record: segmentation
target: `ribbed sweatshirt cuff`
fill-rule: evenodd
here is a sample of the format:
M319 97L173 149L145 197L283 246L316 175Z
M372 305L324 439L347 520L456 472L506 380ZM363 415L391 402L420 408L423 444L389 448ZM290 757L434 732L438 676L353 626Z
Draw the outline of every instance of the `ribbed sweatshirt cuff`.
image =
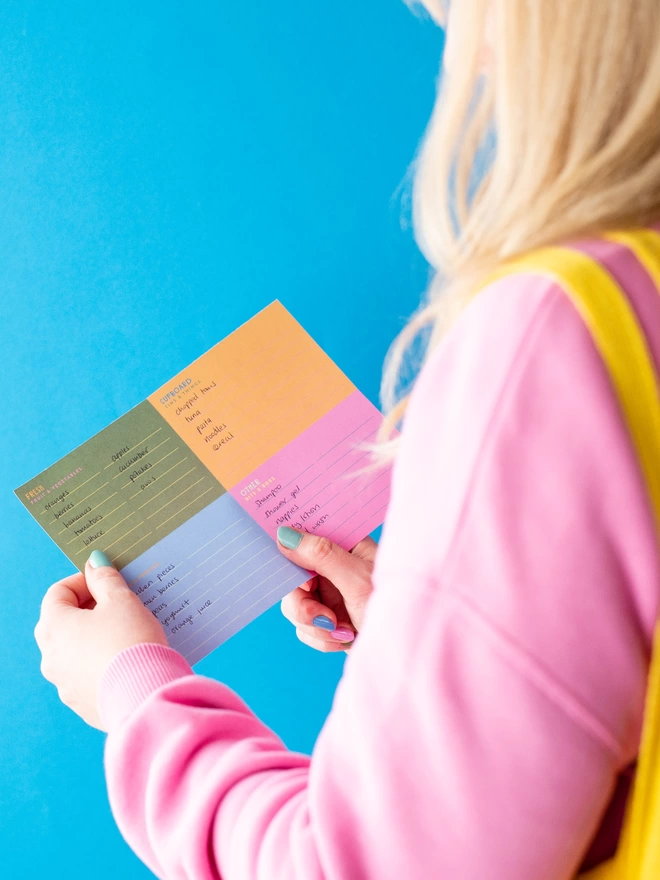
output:
M154 643L144 643L127 648L114 657L106 669L100 681L98 692L98 711L103 726L109 733L119 725L153 693L168 684L180 678L194 674L193 670L181 654L169 647Z

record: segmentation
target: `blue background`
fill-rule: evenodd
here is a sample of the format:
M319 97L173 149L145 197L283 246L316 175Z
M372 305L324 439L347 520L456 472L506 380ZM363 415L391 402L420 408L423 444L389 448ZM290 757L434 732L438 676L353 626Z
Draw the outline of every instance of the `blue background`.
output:
M377 402L381 365L389 343L419 300L428 272L405 223L405 178L433 102L443 35L429 21L415 18L399 0L255 0L90 2L86 0L4 0L0 6L0 360L3 404L0 420L0 554L3 576L2 637L0 644L0 834L3 876L77 880L151 877L122 842L109 814L102 773L103 738L59 704L54 688L42 680L32 632L42 594L51 582L71 572L71 566L13 497L12 490L120 415L277 296L373 402ZM199 670L230 683L293 749L310 751L330 706L343 658L318 655L300 643L276 606L201 664ZM292 395L300 366L291 365Z

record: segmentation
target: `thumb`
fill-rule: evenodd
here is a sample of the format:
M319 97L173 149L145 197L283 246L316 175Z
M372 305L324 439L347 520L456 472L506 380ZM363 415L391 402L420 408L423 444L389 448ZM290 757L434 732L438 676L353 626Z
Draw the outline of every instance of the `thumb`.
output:
M90 594L97 603L102 603L118 593L131 592L122 576L105 553L99 550L93 550L87 562L85 572L85 578Z
M288 527L280 527L277 531L278 546L285 556L298 565L321 575L331 581L345 598L361 593L365 589L366 573L364 561L345 550L325 537L313 535Z

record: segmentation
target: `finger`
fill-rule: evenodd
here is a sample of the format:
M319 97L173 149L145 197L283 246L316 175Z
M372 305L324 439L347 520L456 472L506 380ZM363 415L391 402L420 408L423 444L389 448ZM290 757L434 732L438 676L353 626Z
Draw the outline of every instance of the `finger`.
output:
M115 569L110 560L103 551L95 550L90 556L86 564L85 576L90 594L97 603L102 603L121 595L128 594L133 595L121 574Z
M371 537L367 536L356 544L351 550L350 553L354 556L364 559L370 562L374 560L378 546L377 542L372 539Z
M296 634L299 640L310 647L321 652L328 653L334 653L345 650L344 646L337 641L320 639L315 637L313 633L311 635L306 629L300 628L296 628Z
M318 583L318 577L316 574L298 588L310 593L315 591L317 587Z
M298 531L289 527L280 527L277 531L278 546L283 554L296 564L326 577L337 586L341 585L341 592L345 595L364 588L365 582L363 563L358 563L350 553L332 542L327 537L321 537Z
M318 585L315 596L318 601L333 612L339 626L345 624L351 625L351 619L346 607L346 601L340 590L328 579L320 575L318 581Z
M42 615L52 613L55 609L72 608L79 608L92 599L84 575L80 573L76 573L53 584L47 591L43 598L41 607Z
M334 628L337 624L337 619L335 613L317 599L298 587L282 599L281 607L283 615L293 624L297 626L313 626L314 618L323 617L330 621Z

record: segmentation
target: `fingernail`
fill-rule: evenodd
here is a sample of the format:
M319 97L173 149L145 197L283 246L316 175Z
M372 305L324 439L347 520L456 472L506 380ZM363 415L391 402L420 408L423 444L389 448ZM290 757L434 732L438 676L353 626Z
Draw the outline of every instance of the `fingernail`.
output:
M95 569L101 567L114 567L111 561L105 553L99 550L93 550L88 560L91 567Z
M331 636L337 640L341 640L344 644L351 643L355 637L355 633L349 629L344 627L338 627L331 632Z
M277 539L285 548L293 550L297 549L304 535L296 530L287 526L278 527L277 534Z
M323 615L319 615L312 620L313 626L323 629L331 631L335 629L335 624L328 617Z

